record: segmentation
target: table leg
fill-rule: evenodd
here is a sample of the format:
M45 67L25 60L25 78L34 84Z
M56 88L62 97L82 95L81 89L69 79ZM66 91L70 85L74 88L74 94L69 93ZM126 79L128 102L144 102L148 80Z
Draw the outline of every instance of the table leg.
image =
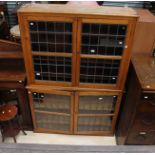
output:
M16 141L16 137L14 136L13 138L15 143L18 143Z
M23 124L22 126L27 129L32 129L32 121L31 116L30 109L28 101L27 93L24 87L23 89L21 88L18 89L16 89L17 97L18 97L19 105L21 112L20 110L22 117L23 121L22 124Z

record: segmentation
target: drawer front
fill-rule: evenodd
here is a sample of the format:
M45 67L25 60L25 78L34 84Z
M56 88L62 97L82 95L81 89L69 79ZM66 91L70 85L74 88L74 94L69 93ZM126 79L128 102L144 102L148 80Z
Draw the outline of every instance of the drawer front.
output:
M143 93L141 97L141 99L138 109L139 112L151 112L155 113L155 93Z
M19 104L19 99L21 98L18 98L17 91L16 89L8 89L4 90L0 90L0 104L3 103L1 104L6 103L4 104L9 103L14 104L19 106L21 106L17 104Z
M131 129L130 131L129 129L129 134L127 140L127 144L134 145L134 144L138 145L142 144L140 145L148 145L155 144L155 114L151 112L137 112L137 113L135 117L135 121L134 119L133 125Z
M143 113L137 113L135 119L134 123L133 124L132 130L137 131L137 130L148 131L155 131L155 114L150 112L147 112Z
M130 134L128 136L126 144L133 145L151 145L155 144L155 131L153 132L149 131L151 132L146 132L139 130L140 131L136 131L130 132Z

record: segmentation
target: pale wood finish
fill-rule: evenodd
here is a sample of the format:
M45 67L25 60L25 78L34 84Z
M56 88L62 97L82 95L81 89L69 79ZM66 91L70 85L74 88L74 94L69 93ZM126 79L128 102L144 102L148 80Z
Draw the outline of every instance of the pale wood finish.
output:
M130 49L131 51L132 42L135 29L136 24L135 21L136 20L131 21L125 20L118 20L98 19L94 19L80 18L78 21L78 25L77 46L77 64L76 69L77 73L76 77L76 84L80 86L78 87L100 88L119 89L123 89L126 78L126 76L129 65L131 54ZM80 54L81 50L81 29L82 23L106 23L119 24L117 23L123 24L127 24L128 28L127 31L125 43L125 47L123 52L123 56L104 56L96 55L98 56L92 55L88 55ZM100 56L100 59L107 59L120 60L121 58L121 62L119 70L118 78L116 84L92 84L80 83L79 78L80 80L80 59L83 58L99 58Z
M38 85L32 84L34 85L30 85L26 87L28 89L38 91L36 90L49 91L53 90L60 91L67 91L71 92L69 91L73 92L76 91L76 92L80 91L81 92L93 92L94 90L98 92L103 92L101 93L110 92L108 93L113 92L124 92L123 90L119 90L105 89L107 88L102 89L98 89L86 88L72 87L56 86L58 87L52 86L46 86L46 87L43 85Z
M102 55L91 55L85 54L81 54L80 58L90 58L103 59L109 59L118 60L122 59L122 56L110 56L104 55L106 56Z
M66 116L70 116L70 114L61 113L55 112L51 112L38 110L34 110L35 112L44 114L55 115Z
M67 18L57 17L52 17L46 16L46 18L41 16L38 14L35 16L24 16L24 19L19 13L19 21L21 24L20 23L20 28L22 39L23 50L25 63L28 80L28 84L37 83L39 84L39 80L35 80L34 73L33 63L32 59L32 55L49 56L59 56L72 57L72 82L71 80L70 84L66 83L65 86L70 85L68 86L74 85L75 81L75 75L74 71L76 66L76 32L75 32L77 28L77 21L73 18L65 17ZM72 35L72 54L64 53L66 54L60 53L46 53L40 52L32 53L30 43L30 38L28 26L28 20L38 20L45 21L43 20L50 21L57 21L70 22L73 24ZM59 86L59 82L53 82L51 83ZM45 81L46 82L41 82L44 84L49 84L49 83ZM23 23L23 27L22 25Z
M58 52L52 53L38 52L34 52L36 53L32 53L32 55L37 56L57 56L68 57L72 57L72 54L68 53L56 53Z
M122 97L122 93L114 92L79 92L75 93L75 106L74 121L75 119L74 125L75 129L74 127L74 132L78 134L85 134L85 132L79 131L77 130L78 118L79 116L83 117L87 117L87 116L91 117L108 116L113 116L112 123L112 129L111 133L115 134L114 133L115 131L115 127L118 114L121 101ZM79 100L79 96L100 96L103 95L103 96L105 95L107 96L118 95L117 101L115 107L114 113L110 114L79 114L78 111ZM88 131L88 133L93 134L97 133L94 131ZM100 133L102 133L102 131L97 131Z
M123 90L126 79L129 66L131 55L131 50L133 42L133 38L135 30L136 23L137 22L133 21L129 23L128 26L128 30L126 38L126 42L127 48L125 48L123 55L122 62L121 60L121 65L119 71L119 77L117 81L117 85L118 83L117 87L122 90Z
M34 132L65 133L70 134L103 135L112 135L114 134L116 122L118 114L127 72L128 70L131 54L131 49L133 37L137 19L138 16L134 10L129 8L109 7L85 7L83 6L79 7L75 6L59 5L29 4L22 7L18 10L18 14L24 55L26 70L27 71L28 83L27 89L29 90L29 97L32 115L34 127ZM122 56L109 56L80 54L81 52L81 31L82 23L92 23L123 24L127 25L127 31L125 43L125 47ZM37 21L54 21L71 22L73 26L72 33L72 53L62 53L38 52L32 53L30 45L30 41L29 28L28 22L32 20ZM70 115L65 113L66 116L70 116L70 131L60 131L38 128L36 126L35 109L34 111L32 96L32 92L71 96L71 111ZM81 83L79 82L80 68L80 58L93 58L104 59L121 60L118 77L116 84L95 84ZM34 70L32 60L32 55L43 56L59 56L72 58L72 82L64 82L35 80L34 75ZM78 102L80 96L98 96L100 95L104 95L108 96L112 95L116 95L118 96L116 105L113 113L109 114L78 114ZM112 117L112 131L77 131L78 120L78 116L83 117L92 117L107 116ZM51 112L46 112L46 114L54 114ZM54 113L56 115L61 115L61 113Z
M47 91L40 89L34 89L36 88L32 89L28 91L29 97L30 106L31 110L33 123L34 129L34 131L38 132L37 131L41 132L42 131L46 132L59 133L73 133L73 112L74 106L73 108L74 104L74 97L72 92L61 91L49 90L51 91L45 90ZM56 112L52 112L37 110L34 109L33 101L32 96L32 92L46 93L51 94L61 95L66 96L70 96L71 98L70 102L71 108L70 106L71 111L70 114L60 113ZM36 121L35 112L42 113L42 114L55 115L60 116L58 115L70 117L70 131L61 131L45 129L37 128L36 123Z
M101 6L103 7L97 6L90 6L92 7L82 6L79 7L75 6L64 5L50 4L26 4L18 10L18 13L26 13L24 14L33 13L41 13L43 10L46 13L51 13L55 14L55 13L59 14L74 15L74 16L79 15L77 16L87 15L100 16L104 15L107 16L113 16L120 17L118 16L129 17L137 17L137 16L136 12L132 9L131 8L115 7L111 7Z

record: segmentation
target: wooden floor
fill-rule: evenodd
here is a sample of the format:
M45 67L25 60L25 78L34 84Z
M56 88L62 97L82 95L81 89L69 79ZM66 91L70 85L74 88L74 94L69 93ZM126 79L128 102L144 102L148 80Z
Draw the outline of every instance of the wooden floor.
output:
M153 146L144 146L146 145L140 146L81 146L63 145L50 145L32 144L1 144L0 147L0 153L32 153L30 152L35 153L33 152L40 153L51 153L49 152L56 153L60 153L67 152L65 153L72 152L74 153L79 152L85 152L100 153L104 152L106 153L113 152L119 153L121 152L126 153L134 153L132 152L140 153L144 152L145 153L150 153L155 152L155 147Z

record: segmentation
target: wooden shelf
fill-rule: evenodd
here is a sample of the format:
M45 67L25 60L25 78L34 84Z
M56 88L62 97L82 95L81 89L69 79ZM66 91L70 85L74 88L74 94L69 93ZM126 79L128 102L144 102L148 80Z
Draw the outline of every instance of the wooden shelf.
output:
M23 58L23 56L21 44L6 40L1 40L0 38L0 48L1 46L0 51L0 59L16 59Z
M24 71L18 71L20 70L15 71L11 70L5 70L7 71L3 70L4 71L0 70L0 81L22 81L20 80L24 81L26 77L26 75Z
M23 58L23 56L22 52L8 51L3 51L5 52L0 51L0 59L19 59Z

